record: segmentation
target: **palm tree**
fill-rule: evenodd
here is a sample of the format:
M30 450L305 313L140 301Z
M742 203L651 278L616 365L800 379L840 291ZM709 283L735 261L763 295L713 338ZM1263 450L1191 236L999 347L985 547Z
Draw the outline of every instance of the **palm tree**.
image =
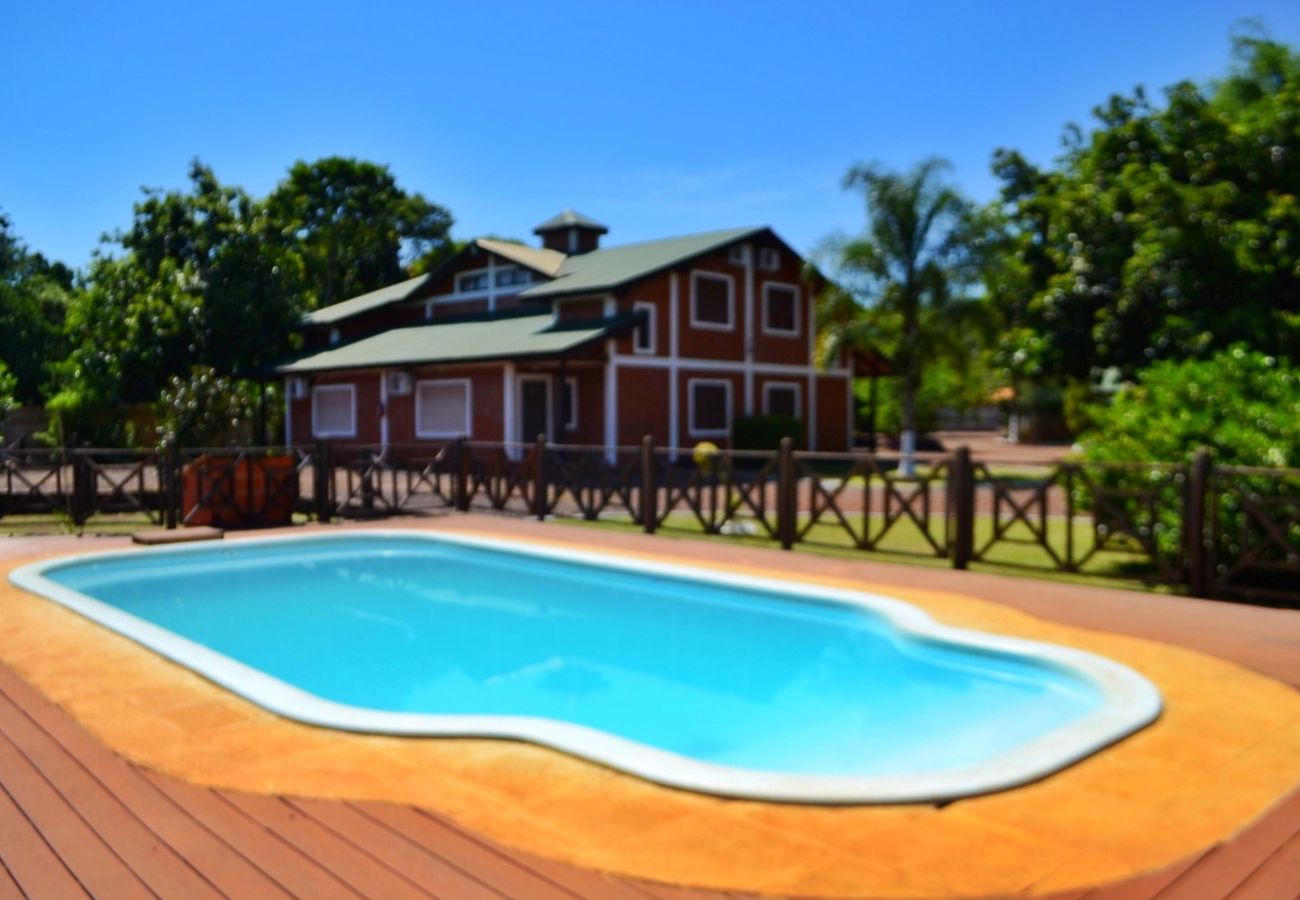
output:
M843 181L846 190L862 190L869 222L862 236L835 245L832 264L842 286L833 286L821 299L821 357L826 362L854 349L889 347L895 373L900 379L902 423L900 471L909 476L915 473L917 418L916 400L924 364L942 355L969 358L969 347L962 339L961 325L981 306L961 293L975 278L972 206L940 177L950 164L933 157L900 174L869 163L850 168Z

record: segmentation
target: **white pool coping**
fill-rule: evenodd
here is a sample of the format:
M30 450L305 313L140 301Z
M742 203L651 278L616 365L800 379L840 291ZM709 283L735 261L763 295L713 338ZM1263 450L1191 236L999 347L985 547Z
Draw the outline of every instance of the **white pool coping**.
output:
M1161 713L1162 697L1151 682L1128 667L1098 655L1068 647L943 625L910 603L877 594L833 588L786 579L733 574L705 568L486 537L398 530L363 530L246 539L259 544L351 540L415 539L527 555L610 569L779 593L796 602L836 603L870 610L913 639L948 643L1022 656L1093 682L1103 697L1102 706L1066 725L977 764L935 772L878 776L834 776L776 773L718 765L659 749L586 726L537 717L486 715L446 715L386 712L328 701L163 628L48 579L45 572L66 566L132 555L192 554L207 549L233 549L235 544L209 548L188 544L106 551L42 561L18 567L8 576L14 585L50 599L137 642L262 707L287 718L317 726L360 733L432 737L473 737L518 740L543 745L675 788L744 799L817 804L939 803L1020 786L1043 778L1093 754L1152 723Z

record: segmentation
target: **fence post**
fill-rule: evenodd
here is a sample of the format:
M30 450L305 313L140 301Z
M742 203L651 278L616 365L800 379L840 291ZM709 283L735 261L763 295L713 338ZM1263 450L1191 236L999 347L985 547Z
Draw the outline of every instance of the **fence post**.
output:
M456 439L454 444L453 459L454 470L453 475L453 505L456 510L463 512L468 511L469 505L469 460L466 440L463 436Z
M777 495L777 507L778 528L782 549L791 551L797 532L797 478L795 474L793 454L794 445L792 437L786 436L781 439L779 446Z
M641 516L643 531L647 534L654 534L657 526L657 496L656 473L654 454L654 444L652 436L644 435L641 445L641 494Z
M329 523L332 513L331 493L330 489L333 479L332 461L329 443L318 440L313 458L313 491L315 500L317 521L321 523Z
M1212 466L1210 454L1206 448L1200 448L1195 453L1189 470L1184 502L1184 541L1189 593L1197 598L1209 596L1210 574L1208 568L1205 539L1206 519L1206 503Z
M974 473L969 446L957 447L950 464L949 481L949 498L953 505L954 527L953 568L959 570L967 569L973 555L975 506L974 499Z
M166 443L162 461L162 469L164 474L162 488L163 492L162 501L164 508L165 527L170 530L175 529L182 515L180 508L183 494L182 476L179 458L179 448L175 438Z
M535 442L534 497L534 511L538 521L544 521L547 511L547 491L545 467L546 435L538 433Z
M94 499L93 494L95 489L92 470L84 450L74 448L72 460L73 487L71 501L71 514L74 524L80 528L90 516Z

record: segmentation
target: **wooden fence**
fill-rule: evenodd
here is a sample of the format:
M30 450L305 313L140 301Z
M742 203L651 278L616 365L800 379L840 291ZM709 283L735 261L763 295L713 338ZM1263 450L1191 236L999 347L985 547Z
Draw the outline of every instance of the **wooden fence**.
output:
M904 476L894 456L797 451L788 441L778 452L722 451L697 459L690 450L656 447L648 438L637 446L608 449L547 443L507 444L466 440L381 447L321 444L296 448L14 449L0 452L0 519L13 533L53 521L77 531L143 526L174 527L213 521L235 529L311 519L322 521L479 510L509 514L619 523L645 531L698 532L848 554L870 552L963 568L978 564L1081 574L1170 586L1190 594L1300 606L1300 470L1221 466L1201 452L1190 464L1082 462L995 464L973 459L967 449L923 458L916 474Z

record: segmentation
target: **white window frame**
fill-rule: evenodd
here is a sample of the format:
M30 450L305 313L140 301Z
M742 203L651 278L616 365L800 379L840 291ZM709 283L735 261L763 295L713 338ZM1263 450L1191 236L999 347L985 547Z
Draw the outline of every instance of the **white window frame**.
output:
M644 311L649 314L646 318L645 331L649 339L649 346L645 348L640 347L637 342L637 330L634 329L632 337L632 349L635 354L644 355L655 355L657 351L657 304L647 301L638 301L633 304L634 312Z
M567 376L564 381L564 385L568 388L570 400L569 409L569 416L563 424L563 429L567 431L577 431L579 419L578 414L578 380L576 376Z
M736 329L735 300L735 281L732 276L722 273L692 270L691 276L690 323L693 329L727 332L732 332ZM724 324L704 321L700 321L697 316L697 284L702 279L707 280L724 281L727 286L727 300L728 322Z
M788 389L794 392L794 417L802 420L803 412L801 383L791 381L768 381L763 384L762 395L762 406L764 415L771 415L770 404L770 393L773 388Z
M768 272L778 271L780 268L780 255L779 251L771 247L764 247L760 249L758 256L758 267L761 271Z
M733 398L733 382L729 379L705 378L687 378L688 432L692 437L725 437L729 435L734 411ZM720 429L701 429L696 427L696 408L695 390L697 386L723 386L725 390L725 400L724 427Z
M473 407L472 394L472 381L468 378L452 378L450 379L422 379L416 382L414 391L415 401L415 434L417 438L444 439L472 436ZM427 386L441 386L450 384L463 385L465 390L465 416L463 429L456 431L425 431L421 429L422 396L421 389Z
M802 293L798 285L786 283L769 281L764 283L762 291L761 329L764 335L783 337L798 337L802 334L801 321ZM772 288L790 289L794 294L794 303L793 316L794 326L792 330L788 330L771 327L769 323L769 291Z
M455 277L454 290L454 296L466 295L473 296L484 295L494 290L493 279L488 267L483 269L468 270L457 273ZM485 279L485 284L482 288L462 289L461 284L462 280L482 275Z
M312 433L314 437L321 438L339 437L346 438L355 438L357 431L356 387L354 383L315 384L312 389ZM348 394L350 413L350 429L343 431L321 431L318 426L318 398L324 394L342 394Z

